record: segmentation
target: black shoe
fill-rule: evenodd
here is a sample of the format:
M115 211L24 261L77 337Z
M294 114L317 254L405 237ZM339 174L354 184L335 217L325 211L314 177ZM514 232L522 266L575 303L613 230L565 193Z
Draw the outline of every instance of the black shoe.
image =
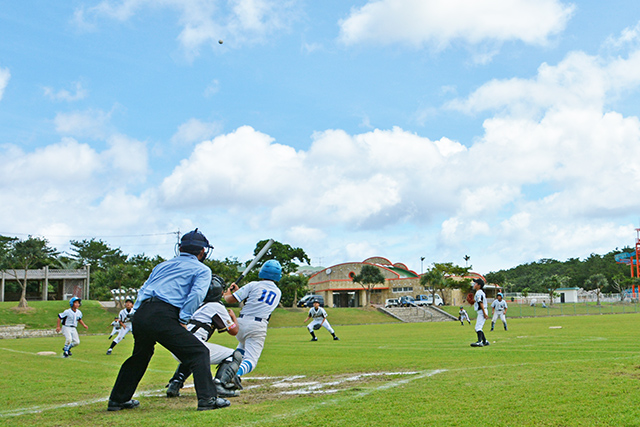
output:
M489 346L491 344L487 341L486 341L482 343L484 347L485 346Z
M482 347L485 345L481 342L474 342L476 343L471 343L470 346L475 347Z
M63 357L66 358L67 358L71 355L70 354L69 352L65 350L63 353Z
M172 380L166 387L167 387L166 395L170 398L179 397L180 395L179 391L183 385L180 381L176 380Z
M339 340L339 339L336 335L335 337L334 335L333 340Z
M226 398L239 396L241 394L237 391L232 389L228 389L223 386L219 379L215 379L214 382L215 382L215 386L218 397Z
M133 399L128 401L120 403L110 400L109 399L108 406L108 411L118 411L122 409L131 409L139 406L140 402L137 400L133 400Z
M492 329L491 327L490 331L494 331L493 327Z
M313 341L318 341L317 337L314 337L310 340Z
M199 398L197 411L213 410L230 406L231 402L227 400L219 397L218 398L200 399Z
M111 355L112 353L112 348L109 348L106 353L106 355Z

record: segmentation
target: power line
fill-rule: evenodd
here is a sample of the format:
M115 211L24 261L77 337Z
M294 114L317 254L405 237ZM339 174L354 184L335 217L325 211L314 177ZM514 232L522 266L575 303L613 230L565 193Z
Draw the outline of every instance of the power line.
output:
M56 238L117 238L140 237L160 236L169 235L174 235L179 232L174 231L174 232L159 233L143 234L119 235L47 235L47 237ZM0 235L16 235L31 236L36 234L34 233L18 233L6 232L0 231Z

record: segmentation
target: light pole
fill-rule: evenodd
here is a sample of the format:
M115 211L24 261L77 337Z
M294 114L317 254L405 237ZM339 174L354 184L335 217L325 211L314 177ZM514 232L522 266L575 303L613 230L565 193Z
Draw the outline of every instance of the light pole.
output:
M423 262L425 259L425 257L421 257L420 259L421 263L421 276L423 273Z
M465 255L464 257L465 263L465 267L468 267L468 262L470 258L470 256L469 255Z

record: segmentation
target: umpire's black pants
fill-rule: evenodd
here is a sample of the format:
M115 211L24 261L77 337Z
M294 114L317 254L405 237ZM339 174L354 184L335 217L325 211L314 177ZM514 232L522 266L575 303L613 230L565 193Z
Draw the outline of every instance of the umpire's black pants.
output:
M195 387L198 399L208 399L217 396L212 377L210 367L209 350L201 341L179 323L179 309L167 303L156 301L144 301L134 315L132 323L135 342L132 354L122 365L110 396L110 400L120 403L125 402L131 399L148 366L150 360L154 352L156 341L171 352L193 372Z

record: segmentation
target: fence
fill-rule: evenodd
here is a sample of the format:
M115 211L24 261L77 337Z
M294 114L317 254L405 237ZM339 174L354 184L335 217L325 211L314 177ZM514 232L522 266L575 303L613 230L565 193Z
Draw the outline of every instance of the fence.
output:
M590 301L575 303L555 303L542 308L540 299L536 305L530 305L529 303L507 300L508 305L507 316L512 318L521 317L537 317L560 316L586 315L605 314L613 314L636 313L640 312L639 305L636 300L623 302L602 302L602 297L600 305L595 302ZM441 307L448 312L457 316L459 307L449 306ZM471 319L475 319L476 313L472 307L467 306L466 309ZM491 316L491 309L489 305L488 310L489 315Z

